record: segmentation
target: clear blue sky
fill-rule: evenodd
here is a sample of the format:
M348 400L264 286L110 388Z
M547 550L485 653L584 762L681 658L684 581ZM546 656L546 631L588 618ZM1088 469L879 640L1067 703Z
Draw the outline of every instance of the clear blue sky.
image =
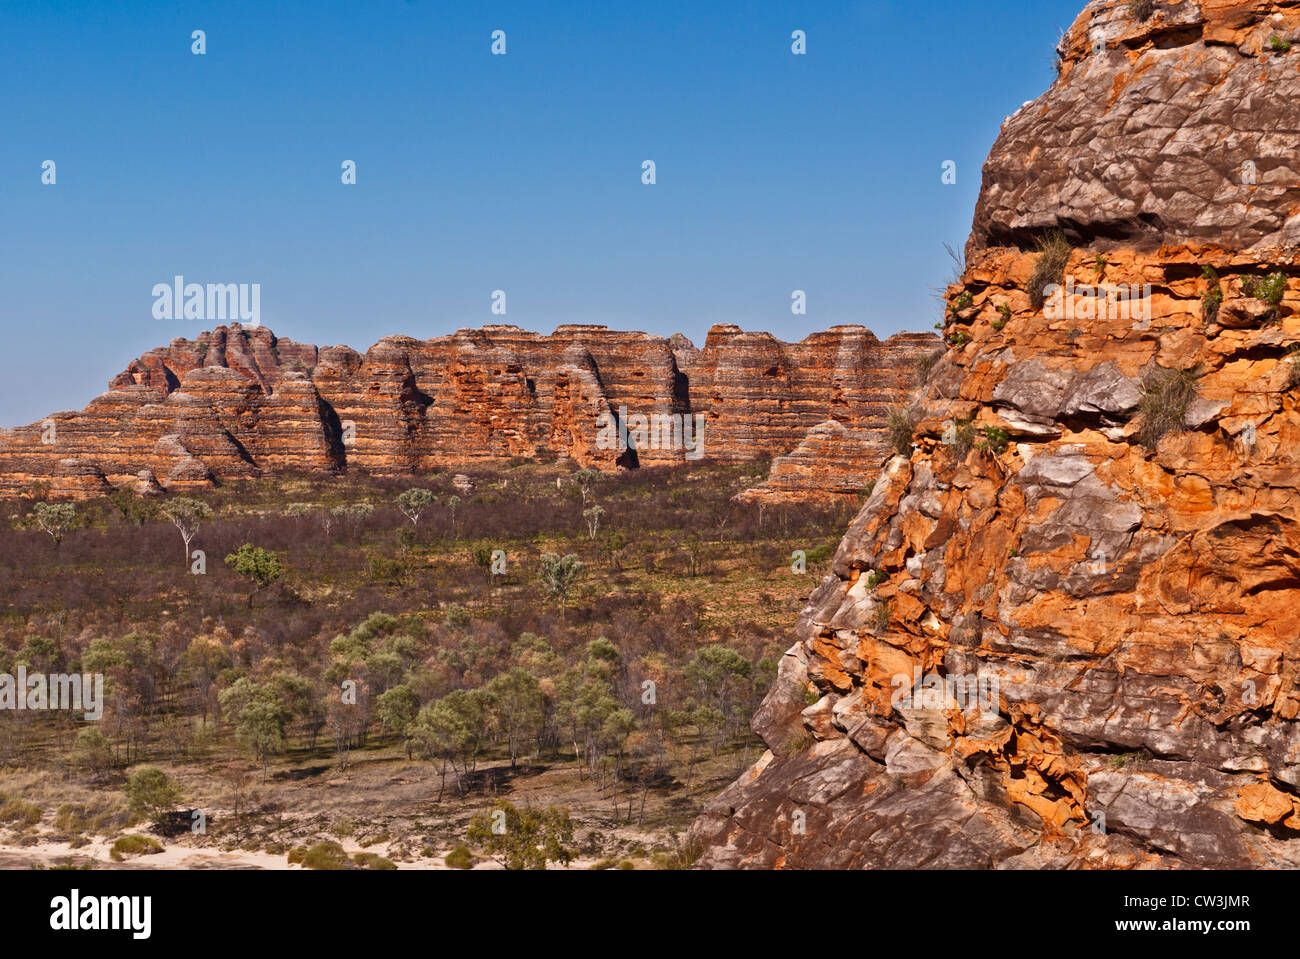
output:
M712 323L730 322L793 339L838 323L864 323L880 335L931 328L939 313L931 292L952 272L943 244L961 248L969 231L982 164L1004 117L1048 88L1055 42L1084 0L749 0L435 2L428 0L175 2L0 0L0 379L0 425L14 426L87 403L133 356L214 324L152 318L152 286L180 274L195 282L260 283L262 324L294 340L366 348L385 334L427 337L502 320L547 333L563 322L594 322L666 335L682 331L700 344ZM494 289L508 293L506 317L489 313ZM807 292L808 315L790 314L793 289ZM507 31L507 55L489 53L494 29ZM343 160L357 163L357 185L339 183ZM807 55L790 53L795 28L807 31ZM194 29L206 30L207 54L190 53ZM57 185L40 183L44 160L57 163ZM956 162L958 185L941 184L941 165ZM640 183L645 159L657 164L657 184Z

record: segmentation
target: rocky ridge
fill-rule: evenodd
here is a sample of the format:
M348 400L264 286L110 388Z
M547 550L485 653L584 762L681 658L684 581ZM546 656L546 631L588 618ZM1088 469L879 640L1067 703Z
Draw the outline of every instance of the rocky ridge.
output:
M1058 82L1006 121L987 163L962 281L948 290L947 353L928 377L912 410L913 451L890 460L800 619L774 688L752 722L769 752L709 806L692 831L704 868L1247 868L1300 866L1300 472L1300 265L1296 259L1300 179L1292 165L1300 114L1300 3L1229 0L1143 4L1092 0L1063 39ZM1076 286L1068 296L1050 288L1066 279Z
M685 421L704 426L703 458L737 462L788 453L825 422L837 423L843 447L866 455L842 457L845 475L821 469L792 484L779 475L751 495L762 498L859 496L884 458L875 454L887 410L903 402L915 386L915 361L940 345L933 334L898 334L883 343L861 326L839 326L792 344L730 325L714 326L702 350L680 336L668 339L596 326L563 325L548 337L503 324L427 340L388 336L363 354L342 346L320 348L276 337L270 330L233 324L147 352L111 381L109 390L80 411L58 413L30 426L0 432L0 493L22 493L47 482L54 496L85 497L127 487L146 494L201 489L226 480L289 472L334 473L352 469L388 476L511 458L557 458L600 469L681 464L696 456L685 444ZM600 431L625 417L637 449L631 457ZM636 418L657 416L661 424L636 442Z

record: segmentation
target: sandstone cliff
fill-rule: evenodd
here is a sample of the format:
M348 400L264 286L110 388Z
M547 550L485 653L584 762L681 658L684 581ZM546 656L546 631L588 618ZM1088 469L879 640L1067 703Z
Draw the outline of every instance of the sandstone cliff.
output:
M1218 0L1141 3L1093 0L1062 41L1060 77L1049 92L1008 118L988 160L962 282L948 291L947 352L927 380L913 411L913 452L891 459L801 618L775 687L753 722L770 751L711 805L692 830L707 867L1293 867L1300 864L1300 626L1300 264L1300 180L1294 172L1300 97L1300 3Z
M57 413L31 426L0 432L0 493L17 493L45 481L58 496L91 496L126 486L145 493L199 489L227 479L288 472L329 473L354 468L383 476L513 457L557 457L600 469L679 464L693 456L681 436L663 428L642 434L633 459L601 435L602 425L658 415L661 423L704 424L703 458L740 462L790 452L830 422L839 423L842 471L826 467L775 481L787 496L858 496L885 458L874 451L887 409L904 401L915 386L914 360L939 346L933 335L900 334L883 343L862 327L837 327L793 345L730 325L714 326L702 350L680 335L672 340L592 326L562 326L546 337L511 326L491 326L424 341L403 337L384 338L363 355L343 346L321 348L277 338L270 330L230 324L190 340L178 339L135 360L83 411ZM782 495L764 487L755 496Z

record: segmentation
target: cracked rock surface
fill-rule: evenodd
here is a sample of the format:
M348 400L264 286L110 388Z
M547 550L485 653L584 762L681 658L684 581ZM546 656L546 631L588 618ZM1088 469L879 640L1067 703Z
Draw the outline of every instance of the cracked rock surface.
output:
M1052 90L1008 120L988 162L963 279L948 290L947 348L911 407L912 451L888 460L870 498L845 534L829 576L802 613L775 685L752 723L769 752L709 805L691 830L704 868L1293 868L1300 864L1300 269L1294 256L1300 180L1292 171L1300 116L1300 52L1273 53L1270 37L1300 37L1300 4L1251 0L1156 3L1153 17L1137 23L1128 3L1094 0L1062 41L1063 71ZM1041 261L1032 238L1059 226L1072 243L1062 274L1076 289L1036 309L1029 294ZM1253 157L1259 185L1247 192L1233 172ZM1258 280L1273 276L1279 297L1260 298ZM1127 303L1108 296L1116 289L1138 291Z

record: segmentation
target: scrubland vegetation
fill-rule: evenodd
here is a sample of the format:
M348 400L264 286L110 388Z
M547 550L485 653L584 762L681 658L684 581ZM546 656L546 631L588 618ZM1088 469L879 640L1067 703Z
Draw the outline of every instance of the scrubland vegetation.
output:
M53 510L41 490L5 504L0 537L0 672L103 673L106 707L97 723L72 712L0 710L0 843L13 851L58 841L70 852L90 846L140 867L159 857L143 836L197 850L254 852L287 867L354 868L585 865L622 868L689 865L680 835L707 797L762 752L747 722L772 681L797 612L824 573L852 507L745 507L730 500L762 473L762 465L638 471L610 476L523 463L470 472L471 489L447 471L395 481L360 478L247 481L202 494L143 500L124 494ZM804 550L807 574L792 571L793 551Z

